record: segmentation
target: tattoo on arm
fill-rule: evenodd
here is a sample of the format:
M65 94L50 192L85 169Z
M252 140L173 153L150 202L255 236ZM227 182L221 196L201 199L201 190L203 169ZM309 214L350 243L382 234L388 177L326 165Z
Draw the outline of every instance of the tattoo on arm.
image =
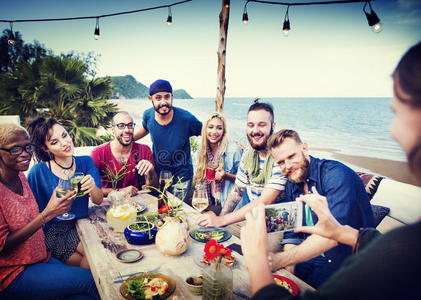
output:
M241 188L237 185L235 183L231 190L226 199L222 210L220 214L220 215L224 215L233 211L238 204L241 200L245 190L245 188Z

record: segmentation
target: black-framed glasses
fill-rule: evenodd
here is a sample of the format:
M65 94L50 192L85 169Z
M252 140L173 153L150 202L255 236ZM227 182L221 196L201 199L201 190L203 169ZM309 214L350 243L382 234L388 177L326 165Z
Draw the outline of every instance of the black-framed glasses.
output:
M12 155L17 156L21 154L24 150L28 153L31 154L33 153L35 149L35 145L31 144L28 144L24 146L15 146L9 149L4 148L0 148L0 150L6 151L10 153Z
M134 128L136 124L132 122L126 124L124 123L113 124L114 127L115 125L118 129L123 130L124 130L126 126L128 129L132 129Z

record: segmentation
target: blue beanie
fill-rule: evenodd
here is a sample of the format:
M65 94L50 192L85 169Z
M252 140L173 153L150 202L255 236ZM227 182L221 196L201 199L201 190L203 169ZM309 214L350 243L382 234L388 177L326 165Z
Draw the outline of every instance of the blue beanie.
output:
M158 79L150 85L149 94L151 96L157 93L162 92L168 92L172 94L172 88L171 84L167 81L166 80Z

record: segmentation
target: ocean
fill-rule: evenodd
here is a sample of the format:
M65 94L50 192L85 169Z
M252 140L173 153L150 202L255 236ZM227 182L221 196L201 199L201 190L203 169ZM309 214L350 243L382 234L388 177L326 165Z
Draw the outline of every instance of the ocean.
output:
M398 144L391 138L390 129L393 113L389 107L390 98L262 98L260 102L270 102L274 108L276 127L275 131L280 129L287 128L296 130L304 141L309 144L310 152L312 148L318 148L329 149L343 154L370 157L400 161L406 161L405 155ZM239 142L244 145L248 144L246 136L246 122L247 110L253 102L253 98L225 98L223 112L228 122L227 129L230 140ZM174 99L173 105L184 109L192 113L201 121L205 121L208 114L215 111L215 98L197 98L192 100ZM133 116L136 123L140 124L143 111L151 107L150 101L146 99L117 100L130 108L130 112Z

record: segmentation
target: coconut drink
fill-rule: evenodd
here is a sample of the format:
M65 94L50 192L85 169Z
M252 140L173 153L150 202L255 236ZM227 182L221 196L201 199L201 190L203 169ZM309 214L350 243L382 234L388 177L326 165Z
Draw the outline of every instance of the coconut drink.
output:
M188 232L186 228L185 224L180 222L179 218L176 217L172 218L167 217L165 222L161 228L158 232L155 239L155 244L159 251L165 255L173 256L177 256L185 252L189 246Z

